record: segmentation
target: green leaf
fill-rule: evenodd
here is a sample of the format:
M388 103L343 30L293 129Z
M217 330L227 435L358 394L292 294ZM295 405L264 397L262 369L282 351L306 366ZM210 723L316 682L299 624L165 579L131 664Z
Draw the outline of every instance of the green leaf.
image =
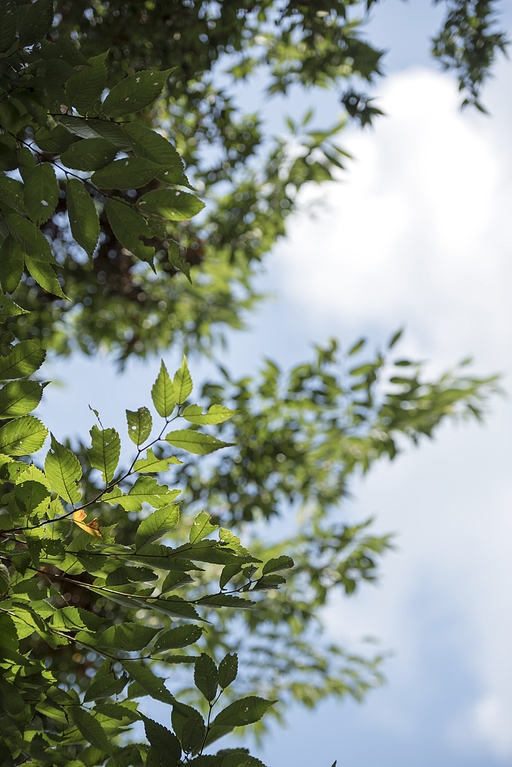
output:
M163 632L158 637L154 646L154 651L159 652L171 649L179 649L197 642L203 633L201 627L192 625L188 626L183 625Z
M147 750L145 763L145 767L163 767L162 761L159 754L157 750L151 746ZM174 767L171 763L168 767Z
M194 682L196 687L202 694L209 703L215 699L218 687L218 673L217 668L212 658L207 655L202 653L196 661L194 671Z
M292 558L284 555L279 557L268 560L265 564L262 571L264 575L285 569L293 568L294 562Z
M5 385L0 391L0 419L5 419L25 415L35 409L41 400L43 386L35 381L25 380L21 381L14 381Z
M6 380L20 378L30 375L40 368L45 359L46 353L36 341L29 340L19 342L6 356L0 358L0 380Z
M66 86L67 105L74 107L81 114L94 104L100 98L105 87L107 73L104 62L107 52L99 56L92 59L67 81Z
M111 141L103 138L94 138L90 139L85 139L72 144L68 149L61 154L61 160L64 165L69 168L86 171L95 171L111 164L119 150Z
M183 404L192 391L193 385L192 379L189 372L186 358L183 354L183 361L179 370L175 373L173 381L174 394L177 404Z
M51 154L59 154L65 151L74 140L74 136L62 125L57 125L50 130L43 128L37 130L34 137L37 145L41 151Z
M238 670L238 656L234 653L228 653L222 660L219 665L218 674L218 681L221 688L225 689L236 679Z
M264 576L257 580L252 589L253 591L257 590L272 589L278 588L279 586L286 582L286 580L283 576L276 574L271 574L267 576Z
M160 629L129 622L125 622L118 625L111 626L104 631L101 635L95 637L97 647L111 648L116 651L119 650L130 652L144 650Z
M106 700L112 696L120 694L128 682L128 677L123 675L117 679L113 673L108 675L99 677L96 675L90 684L86 689L84 697L84 702L96 701Z
M163 599L163 598L151 603L153 609L163 613L180 619L199 620L200 618L197 612L191 604L177 596L170 597L172 598Z
M0 563L0 594L4 594L9 587L10 583L10 576L8 568L2 563Z
M2 23L0 27L0 53L8 50L15 40L17 29L17 20L16 3L12 0L4 0L2 4Z
M67 205L68 215L72 234L77 243L92 257L97 244L100 233L100 227L98 214L93 200L89 194L83 182L77 179L69 179L66 186Z
M115 145L121 150L130 150L130 143L121 127L114 121L98 119L86 119L68 115L64 115L56 119L71 133L85 139L103 138L108 140Z
M36 0L28 9L24 15L21 22L18 36L20 47L27 47L32 45L41 41L51 27L53 22L53 4L52 0Z
M104 429L99 429L95 424L90 431L92 446L88 453L91 465L102 472L103 481L108 484L113 477L119 461L120 453L120 439L116 430L112 428Z
M40 230L30 221L17 214L6 214L5 217L11 234L20 244L26 254L30 254L31 260L41 260L48 263L56 263L52 255L50 245L48 241Z
M189 220L204 208L204 203L192 194L171 189L155 189L144 194L137 200L137 204L143 213L156 215L168 220L176 221Z
M170 490L166 485L159 485L156 479L152 477L139 477L134 484L127 495L116 497L116 501L128 511L141 511L143 503L149 503L155 508L161 508L170 505L180 493L180 490Z
M24 255L23 250L19 242L9 234L4 240L0 248L0 282L3 290L7 293L13 293L16 289L22 278L24 265Z
M95 186L101 189L124 189L137 188L145 186L160 172L160 166L144 158L132 157L125 157L125 158L117 160L97 171L91 176L91 183Z
M59 189L54 169L49 162L44 162L37 165L35 169L31 171L26 180L24 191L24 201L27 212L32 221L37 225L44 223L48 220L54 212L58 199L59 193Z
M217 529L218 525L212 525L210 521L212 517L206 511L201 511L193 521L189 535L189 540L192 544L197 543L205 538Z
M232 417L236 412L235 410L231 410L224 406L218 404L214 404L208 409L207 413L203 413L201 407L197 405L192 405L185 408L182 414L185 419L190 422L201 425L207 425L218 424Z
M147 567L122 566L108 573L106 580L106 586L116 586L134 582L145 582L155 580L159 577L153 570Z
M170 433L165 438L168 443L175 447L197 455L205 455L213 452L223 447L232 446L233 443L228 443L221 441L214 437L194 430L178 430Z
M258 759L246 753L241 752L228 754L223 760L221 767L265 767L264 763Z
M135 411L126 410L126 414L128 426L128 433L131 440L138 446L142 444L150 435L152 427L152 419L149 411L146 407L142 407Z
M48 488L40 482L36 480L28 479L20 483L15 486L14 495L18 506L23 509L26 515L30 516L34 513L42 513L48 509L50 500L50 492ZM22 476L26 477L27 473Z
M175 731L183 745L183 731L187 722L197 723L197 726L204 726L204 722L200 713L192 707L175 700L173 703L172 716L172 724Z
M115 236L123 246L133 253L138 259L152 263L155 250L153 247L144 244L141 238L151 238L152 234L145 219L127 203L123 202L118 198L112 198L107 201L106 208L107 216Z
M0 453L4 453L8 455L17 455L21 456L28 455L38 451L44 444L48 431L38 419L32 416L28 415L13 420L0 428Z
M404 331L404 328L401 328L394 334L390 341L388 345L388 349L390 349L394 347L401 337Z
M182 747L185 752L191 752L200 748L204 744L206 733L206 728L203 721L195 718L186 720L183 724L180 737Z
M191 265L184 257L180 255L180 248L177 242L171 239L168 239L169 246L168 249L168 259L175 269L183 273L192 285L192 280L190 274Z
M28 271L39 285L50 294L66 299L67 297L64 293L52 266L44 261L32 259L25 253L25 264Z
M161 587L161 594L178 589L182 586L193 583L194 581L187 573L172 571L167 574Z
M165 688L163 680L155 676L149 668L134 661L122 660L121 662L129 675L133 679L143 688L146 693L156 700L169 704L173 704L175 699L169 691Z
M146 454L146 458L137 460L134 465L133 470L140 473L152 473L161 472L169 470L169 464L183 464L174 457L163 459L159 459L154 456L153 450L149 448Z
M24 184L1 173L0 178L0 202L7 204L8 207L21 214L27 213L24 200L25 188Z
M242 564L233 564L231 565L225 565L223 569L219 578L219 588L224 589L228 582L236 575L240 572L242 568Z
M161 724L155 722L142 714L144 723L146 736L151 745L164 760L166 767L174 767L178 764L181 754L181 749L180 744L176 736Z
M125 116L139 111L152 104L161 93L169 76L173 69L159 71L140 71L128 76L111 89L102 106L102 112L112 117Z
M51 435L51 447L45 459L45 473L53 489L66 501L71 504L80 503L81 496L77 486L82 476L82 472L79 460L71 451L56 441L53 435Z
M141 522L136 534L135 546L138 551L145 546L155 542L162 537L176 526L179 520L179 508L177 504L172 505L158 509Z
M229 545L230 549L243 556L250 556L249 551L242 546L239 538L235 535L231 531L224 528L219 528L219 540L223 543Z
M9 615L4 613L0 615L0 647L15 652L18 647L18 638L14 621L12 619ZM4 582L6 577L4 573ZM7 578L9 574L7 570Z
M162 360L159 374L152 388L151 394L154 405L159 415L163 417L169 417L176 406L176 399L173 384L168 374L165 364Z
M270 706L274 705L276 701L269 701L256 696L249 696L233 702L229 705L215 717L211 725L212 729L217 726L230 727L244 726L259 721L266 712Z
M221 594L223 593L201 597L197 602L197 604L210 607L217 608L228 607L238 609L249 609L253 607L255 602L228 594Z
M96 748L108 754L112 754L110 741L98 720L86 709L74 706L70 706L67 710L75 725L86 741L90 743Z
M186 183L188 186L188 181L184 175L184 167L182 159L173 145L166 139L158 133L139 123L132 122L125 127L125 131L130 138L133 150L137 156L145 158L168 170L167 183Z
M0 322L4 322L11 317L21 315L29 313L5 295L4 296L0 295Z

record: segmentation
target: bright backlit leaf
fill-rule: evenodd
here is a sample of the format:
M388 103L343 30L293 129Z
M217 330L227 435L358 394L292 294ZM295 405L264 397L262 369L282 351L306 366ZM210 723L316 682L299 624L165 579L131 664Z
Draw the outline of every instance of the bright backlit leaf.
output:
M166 441L174 447L198 455L206 455L215 451L223 447L231 446L233 444L221 441L214 437L194 430L178 430L172 432L166 436Z
M80 502L81 496L78 486L82 476L82 471L79 460L69 449L62 445L51 434L51 446L45 460L45 473L53 489L67 502L73 504Z

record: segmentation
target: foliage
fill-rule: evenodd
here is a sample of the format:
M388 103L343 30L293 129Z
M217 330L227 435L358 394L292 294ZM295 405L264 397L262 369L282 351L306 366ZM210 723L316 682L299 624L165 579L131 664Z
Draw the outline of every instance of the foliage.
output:
M290 567L289 557L264 563L244 549L236 536L212 523L212 516L203 511L180 527L180 538L188 527L188 540L177 547L161 543L180 523L179 492L147 475L164 471L181 462L171 454L156 460L152 448L163 441L173 444L176 431L168 431L170 424L197 406L184 406L193 386L185 361L171 382L164 365L152 391L153 404L164 420L151 440L152 418L146 406L127 414L128 433L138 450L127 471L119 472L120 438L116 430L92 427L89 466L101 473L102 487L94 499L85 501L80 490L82 470L78 457L52 437L42 472L34 463L17 460L41 449L48 432L35 417L25 414L34 408L32 400L24 405L24 414L9 420L0 430L1 470L6 487L0 519L2 534L2 591L0 610L3 675L0 688L5 718L2 734L2 764L63 764L102 764L110 756L110 763L151 764L193 764L205 747L236 727L256 722L274 702L253 695L236 699L210 718L222 692L237 678L237 655L228 653L217 667L209 656L189 652L202 636L209 611L224 607L247 609L257 603L248 597L264 588L268 575ZM195 685L209 705L206 723L198 711L180 702L149 667L150 660L162 665L193 664ZM53 670L52 654L63 646L71 647L76 664L86 655L95 671L78 682L75 675L63 682ZM103 526L96 518L86 521L91 512L101 513L103 503L115 507L121 524L126 511L136 523L129 545L114 537L114 526ZM136 698L147 695L172 707L173 733L138 712ZM114 739L142 717L149 744L124 745ZM205 563L218 572L219 586L215 592L211 577L199 596L189 594ZM201 440L201 454L212 452L227 444L199 431L190 432ZM247 760L242 751L231 751L228 760L223 753L213 764L243 765ZM216 424L232 414L225 408L208 413L208 421ZM123 607L123 622L112 621L111 603ZM236 586L225 588L233 569L241 575ZM38 659L36 646L43 642L51 650ZM170 627L172 618L182 621L176 628ZM150 506L152 513L139 514Z
M428 436L445 417L479 413L479 404L495 387L493 379L474 379L457 370L431 382L419 364L389 357L399 335L373 360L358 342L340 362L334 342L286 376L269 360L258 379L234 380L221 368L221 380L203 385L201 404L191 403L192 383L186 360L171 378L163 361L147 402L127 415L127 433L135 454L128 467L120 467L121 436L97 417L87 445L60 444L51 434L44 464L31 458L47 444L48 430L34 414L47 383L39 379L46 352L115 350L122 359L161 350L179 337L184 346L212 351L223 326L241 327L242 313L259 299L252 283L256 265L279 239L304 183L330 180L346 154L335 143L344 121L327 130L311 130L311 113L298 123L289 120L291 139L265 137L257 116L243 118L213 76L213 63L223 66L225 53L239 56L229 75L235 83L263 65L269 74L269 95L289 92L290 86L348 86L341 97L349 114L363 125L380 111L353 85L357 78L373 82L382 55L361 38L359 25L349 17L350 0L298 5L271 2L205 3L118 4L57 2L55 17L51 0L0 0L0 321L5 327L0 339L0 471L3 487L0 514L0 642L2 646L0 701L5 712L0 747L1 764L95 766L186 764L238 767L262 764L242 748L225 748L212 755L210 745L235 728L258 724L266 712L281 717L290 699L312 706L329 695L358 697L381 680L378 657L365 657L324 641L319 613L333 587L352 595L360 583L376 579L379 558L392 544L389 536L372 534L369 523L340 524L339 506L351 476L384 456L394 459L402 444ZM172 731L140 712L137 699L146 695L172 708ZM286 537L258 536L251 522L289 515ZM472 68L464 87L477 89L481 81ZM502 38L486 38L487 51L504 45ZM143 724L147 741L136 741L137 723ZM180 417L185 428L169 428Z
M504 33L496 28L496 0L451 0L447 3L448 11L444 24L437 37L433 39L432 55L437 56L446 69L453 68L459 73L459 89L467 94L462 102L463 106L470 104L474 105L481 111L485 111L479 99L479 91L484 81L488 76L498 51L505 53L508 41Z
M174 227L173 235L180 244L179 257L164 240L154 244L156 272L134 260L113 231L102 196L92 193L100 218L101 236L92 266L72 244L66 218L66 187L60 183L57 213L43 227L52 241L57 258L66 259L65 290L73 304L61 302L30 283L22 285L19 296L24 306L38 308L36 317L18 319L10 325L19 338L39 337L45 347L66 355L76 348L91 355L101 350L114 351L120 360L161 352L172 343L214 354L227 328L242 328L248 311L262 299L253 282L261 261L285 231L287 217L300 208L300 192L308 182L319 183L334 178L345 165L346 155L338 141L347 118L366 125L381 111L365 90L380 77L383 53L365 38L364 11L375 3L352 0L325 0L298 4L283 0L241 0L127 3L118 1L114 8L99 0L59 0L50 39L64 46L72 38L80 43L81 63L109 51L108 66L114 79L146 70L171 68L168 86L151 111L136 118L145 127L151 124L176 144L196 187L209 203L197 223L186 221ZM493 3L457 3L446 0L447 22L433 51L443 64L456 70L467 99L474 100L496 52L505 45L502 32L488 32L496 13ZM331 126L319 125L309 111L303 121L289 120L278 135L266 128L260 113L243 114L237 100L245 84L264 81L266 103L302 88L305 104L311 88L331 89L346 113ZM190 269L195 276L192 285L177 269ZM53 76L56 65L50 63L44 70ZM59 77L65 77L65 66L59 65ZM474 41L473 29L481 30Z

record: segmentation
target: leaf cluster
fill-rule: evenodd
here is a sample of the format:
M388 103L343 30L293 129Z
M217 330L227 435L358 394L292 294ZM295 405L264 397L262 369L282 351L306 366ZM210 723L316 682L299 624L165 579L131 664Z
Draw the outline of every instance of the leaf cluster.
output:
M181 463L172 453L156 459L152 448L159 442L203 456L227 444L196 428L200 425L220 424L233 414L227 408L213 405L205 414L199 406L187 403L193 387L186 359L171 380L164 363L151 391L152 402L164 425L151 440L152 416L146 406L127 414L128 435L138 450L127 472L118 470L121 440L115 429L93 425L87 457L90 468L101 474L102 488L93 499L86 500L81 486L82 466L76 455L52 436L43 471L25 458L42 448L48 432L34 416L24 414L9 418L0 433L0 471L4 484L3 507L0 517L0 613L2 653L0 695L6 715L2 732L2 760L6 765L23 763L67 765L75 759L87 765L123 762L127 752L132 764L183 764L201 756L204 748L234 728L257 722L273 702L253 695L234 700L212 717L211 713L222 692L237 678L237 655L228 653L217 668L211 657L193 650L208 625L204 615L210 610L249 608L255 603L246 596L261 587L267 573L291 566L289 561L267 563L260 578L254 576L260 560L249 553L229 530L220 530L218 541L211 536L219 530L209 513L201 511L190 524L180 521L179 490L158 482L155 476ZM172 694L151 667L153 662L173 668L180 664L194 667L194 683L209 706L208 719ZM39 369L45 355L37 355L37 342L21 342L2 358L2 376L33 384L25 376ZM145 694L172 707L173 733L139 713L136 699ZM120 524L128 513L135 522L130 543L120 542L112 526L104 525L102 510L115 507ZM92 676L61 680L62 656L70 652L79 659L86 655ZM142 718L149 743L126 746L117 738ZM207 585L197 588L196 579L206 567L218 571L222 585L216 594ZM233 750L228 758L221 752L215 765L250 765L246 751ZM192 430L169 431L169 424L180 416L193 425ZM165 541L178 527L178 538L187 532L187 541L171 546ZM231 572L243 573L242 583L225 591ZM122 609L123 621L112 620L115 613L103 608L110 603ZM44 662L39 656L41 642L55 652L56 662L45 651ZM7 382L0 394L6 398L13 386ZM27 401L25 412L36 406Z
M39 71L38 90L50 77L62 80L72 75L67 97L76 99L78 112L88 106L76 89L91 72L109 47L109 83L134 82L140 75L174 66L157 106L129 130L142 132L150 119L159 131L143 151L136 137L131 136L134 157L127 170L140 199L152 192L159 175L151 179L151 163L163 155L163 135L174 142L208 204L198 224L165 221L165 233L153 218L148 233L143 216L131 214L132 198L122 190L115 190L116 201L124 200L125 208L112 204L106 211L104 188L99 194L87 185L99 217L100 237L90 204L91 228L81 234L81 242L98 241L92 271L72 242L62 216L54 215L45 224L45 233L68 260L65 291L74 304L57 300L36 284L19 285L19 304L39 308L35 323L22 316L11 324L20 339L36 333L44 344L66 355L76 348L91 355L101 348L115 351L121 360L160 351L174 341L186 348L214 353L227 328L242 328L244 315L261 299L253 283L258 263L285 232L287 217L301 208L298 194L305 184L334 178L345 165L345 154L337 142L341 124L309 130L288 120L288 135L270 136L257 114L241 114L231 88L218 85L217 71L235 87L255 73L266 72L268 96L290 93L290 87L335 89L348 117L366 125L382 112L361 86L380 78L382 52L366 39L364 21L374 3L335 0L303 5L267 0L256 7L250 1L139 6L123 2L113 10L103 3L57 2L56 22L48 37L59 50ZM459 74L461 87L472 104L497 54L506 44L504 33L496 29L496 3L446 1L446 22L434 45L434 55ZM63 153L70 161L97 172L100 183L119 183L121 166L111 153L119 138L100 123L101 133L89 133L88 145L77 140ZM58 173L59 191L56 213L65 213L75 205ZM70 140L69 127L78 125L74 114L60 118L62 136ZM200 268L204 278L192 286L184 276ZM110 100L111 121L119 123L121 107ZM107 171L94 165L102 159L114 166ZM135 110L141 105L131 93L128 107ZM235 62L226 74L226 55ZM162 200L159 211L174 211ZM56 110L69 102L59 97ZM145 275L138 259L148 263ZM70 184L75 196L82 187ZM172 167L179 171L175 154ZM154 278L149 263L157 270Z

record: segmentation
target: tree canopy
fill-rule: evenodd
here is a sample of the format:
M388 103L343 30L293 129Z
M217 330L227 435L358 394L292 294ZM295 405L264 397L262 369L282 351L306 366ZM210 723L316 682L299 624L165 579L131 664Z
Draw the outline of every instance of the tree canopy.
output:
M481 403L496 387L494 379L469 376L461 366L432 381L419 363L397 355L398 332L383 351L371 354L361 340L341 354L335 341L316 347L313 358L287 373L269 360L254 377L234 381L226 369L195 392L186 359L172 376L164 363L137 411L125 411L134 459L120 467L121 435L93 411L89 442L60 444L34 414L48 383L40 378L46 355L110 351L121 364L132 355L164 354L171 344L215 356L224 329L243 327L244 314L260 299L253 285L258 265L285 231L305 183L331 180L346 156L338 141L345 119L322 131L290 119L290 140L267 135L257 115L242 115L222 77L232 84L264 71L270 98L293 87L337 88L348 118L365 125L381 113L361 87L379 76L382 53L365 40L358 16L376 4L342 0L297 4L276 1L99 3L0 0L0 288L0 381L0 470L2 479L0 593L1 701L5 714L0 751L2 765L132 766L184 765L238 767L262 764L242 747L213 749L209 746L235 728L255 724L263 731L266 712L282 718L292 699L311 707L328 695L360 697L380 680L379 658L357 655L324 640L318 612L334 587L352 595L361 582L376 579L379 558L391 545L390 537L373 535L370 520L356 526L344 524L339 510L352 475L430 435L445 418L480 414ZM479 88L505 38L494 26L494 2L446 2L447 21L433 45L433 54L457 72L466 102L479 105ZM137 705L145 695L170 706L172 729L149 719ZM270 542L252 523L287 514L287 535Z

